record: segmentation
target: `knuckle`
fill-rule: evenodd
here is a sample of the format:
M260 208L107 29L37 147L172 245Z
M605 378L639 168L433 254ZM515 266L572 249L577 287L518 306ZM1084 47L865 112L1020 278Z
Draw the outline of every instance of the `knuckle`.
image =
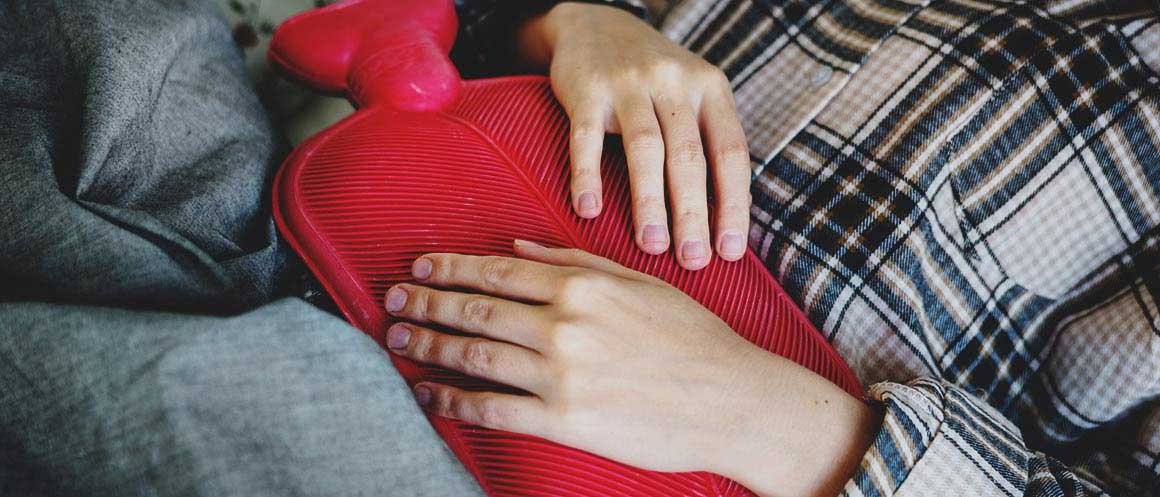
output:
M430 333L422 332L414 328L411 337L408 343L408 348L411 357L421 360L426 360L434 356L437 351L437 346Z
M685 64L673 59L664 58L655 60L648 65L648 72L651 77L660 79L675 80L680 79L686 73L688 69Z
M580 77L578 81L578 87L583 90L589 93L596 93L601 92L608 88L609 84L609 79L608 75L601 73L593 73Z
M579 315L583 315L600 301L600 296L608 293L608 288L612 285L611 281L612 277L594 272L584 271L560 279L558 297L557 305L560 312L554 335L565 337L573 334L573 320Z
M751 195L747 192L741 194L735 195L718 202L718 208L724 215L747 215L751 202Z
M591 381L581 377L582 376L572 371L562 371L557 374L555 383L556 389L555 394L561 399L567 400L578 398L583 390L591 385Z
M573 431L578 427L583 426L587 420L583 419L582 413L575 401L568 400L559 402L553 407L553 413L557 423L564 432L569 432Z
M628 153L633 154L656 152L663 150L663 139L659 130L651 127L634 131L625 137L625 148Z
M599 81L599 89L615 90L619 88L623 88L634 83L632 82L639 81L645 74L642 66L631 64L621 64L613 68L592 75L591 79Z
M453 272L454 262L444 254L427 254L425 258L430 261L432 266L431 275L433 278L446 279L454 274Z
M587 357L591 357L599 352L599 347L592 341L590 337L577 332L577 329L572 329L567 332L557 335L554 339L553 348L553 352L558 358L565 359L581 359ZM561 385L569 385L568 377L568 373L562 373L561 380ZM563 388L565 393L575 393L576 389ZM571 386L577 386L573 382Z
M559 280L559 294L567 301L564 303L574 303L579 299L584 297L592 288L592 277L588 274L584 272L577 272L572 274L565 276Z
M463 356L461 360L461 365L465 373L475 376L481 376L491 371L495 363L495 355L494 350L486 340L478 339L470 342L464 348Z
M727 88L731 86L728 77L725 72L718 67L708 63L704 63L698 70L699 76L710 85Z
M511 416L507 409L504 408L502 404L493 399L482 399L476 405L476 414L479 424L486 427L498 428L506 425Z
M675 163L680 165L704 167L706 162L703 149L701 143L697 140L687 139L681 141L673 146L672 152L672 158Z
M491 321L494 310L494 306L492 302L483 298L470 298L464 304L461 314L463 320L465 324L483 325Z
M423 318L429 315L435 303L431 292L421 287L414 287L409 289L412 296L408 300L412 307L413 314L418 317Z
M563 321L558 321L548 329L546 334L545 345L549 350L556 351L560 351L565 350L568 342L574 338L574 329L570 322Z
M462 402L459 396L446 389L438 389L441 390L434 394L435 398L434 406L436 406L435 411L441 415L458 419L462 418Z
M681 202L682 207L673 214L678 223L693 223L700 222L707 218L707 209L703 201L699 207L693 198L683 198Z
M749 164L750 160L748 147L743 142L730 142L720 147L715 154L715 158L719 164L724 164L728 165L737 164Z
M578 122L573 124L571 130L571 136L573 140L580 141L591 139L603 135L603 128L592 122Z
M481 270L481 277L484 284L491 288L503 288L511 278L512 274L512 267L510 263L502 258L494 257L490 257L484 260Z

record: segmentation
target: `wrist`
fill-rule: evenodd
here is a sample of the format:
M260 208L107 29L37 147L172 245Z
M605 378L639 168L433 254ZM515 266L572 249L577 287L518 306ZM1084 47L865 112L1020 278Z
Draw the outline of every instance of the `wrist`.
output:
M761 496L835 496L854 473L872 442L880 422L878 413L840 388L808 370L772 354L766 354L769 369L758 368L768 384L756 389L747 402L741 402L736 407L748 412L740 415L742 429L736 430L735 439L727 443L720 461L723 466L712 470L740 483Z
M536 71L543 71L549 66L553 51L555 38L554 34L549 38L547 17L549 12L560 6L558 5L548 11L529 18L520 25L516 33L516 46L515 55L517 64Z
M540 14L530 17L519 26L516 35L516 56L519 63L527 67L543 71L550 66L555 50L561 37L573 32L590 37L595 28L611 20L621 19L621 15L632 20L638 19L631 13L615 6L563 0Z
M517 31L517 59L521 64L534 69L545 70L550 65L559 34L567 32L567 28L562 25L569 20L583 14L585 9L598 8L603 7L593 5L571 2L560 2L543 12L527 19Z

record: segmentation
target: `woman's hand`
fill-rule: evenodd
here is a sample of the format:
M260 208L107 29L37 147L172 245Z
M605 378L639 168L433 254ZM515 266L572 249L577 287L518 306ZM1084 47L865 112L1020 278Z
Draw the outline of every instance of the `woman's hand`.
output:
M719 69L671 41L631 14L610 6L565 2L526 24L518 37L522 58L534 65L549 66L553 90L571 119L572 200L577 214L588 219L599 215L602 206L600 168L601 150L606 132L622 134L630 176L637 244L648 254L663 253L670 245L669 220L666 211L666 182L673 235L679 263L687 269L702 269L712 257L707 199L707 170L711 167L716 192L715 235L717 253L726 260L738 260L744 253L748 231L750 162L745 136L736 113L729 81Z
M414 390L419 403L436 414L495 429L527 433L647 469L666 471L706 470L727 476L765 495L834 495L853 471L869 443L875 420L866 406L826 380L788 360L759 349L733 332L725 323L683 293L664 282L579 250L550 249L526 242L516 242L516 255L523 259L430 253L414 261L412 272L421 285L401 284L388 291L385 301L388 312L403 321L388 329L388 346L394 353L528 391L530 395L465 391L442 384L420 383ZM458 336L432 330L434 324L469 334ZM447 288L468 289L482 294L460 293Z

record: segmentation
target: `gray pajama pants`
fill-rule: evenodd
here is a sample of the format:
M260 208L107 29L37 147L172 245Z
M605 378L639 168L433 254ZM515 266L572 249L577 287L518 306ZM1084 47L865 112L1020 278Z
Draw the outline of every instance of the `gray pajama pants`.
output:
M196 0L0 0L0 496L323 496L478 496L478 487L433 432L383 351L358 331L298 299L284 297L295 268L285 246L278 240L268 209L268 185L282 154L215 5Z

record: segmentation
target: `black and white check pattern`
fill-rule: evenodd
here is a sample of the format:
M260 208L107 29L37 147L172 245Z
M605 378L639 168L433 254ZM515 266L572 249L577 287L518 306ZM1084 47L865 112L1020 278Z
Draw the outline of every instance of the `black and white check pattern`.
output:
M885 405L886 416L876 441L845 491L846 495L1034 495L1157 494L1160 488L1160 73L1160 7L1146 0L1064 0L1029 2L994 0L685 0L675 2L661 26L664 33L722 68L732 80L754 164L752 248L870 388L870 396Z

